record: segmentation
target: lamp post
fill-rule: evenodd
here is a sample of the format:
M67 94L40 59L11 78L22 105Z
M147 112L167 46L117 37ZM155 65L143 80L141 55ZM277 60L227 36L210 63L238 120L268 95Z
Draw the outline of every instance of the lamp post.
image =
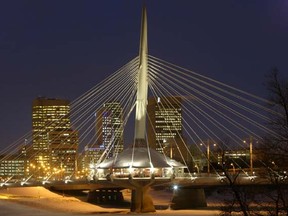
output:
M207 169L208 174L210 174L210 142L208 138L207 143L207 162L208 160Z
M250 163L250 173L253 174L253 138L254 137L250 136L249 141L249 149ZM245 143L246 143L246 140L242 141Z
M207 173L210 173L210 141L208 138L207 143L206 149L207 157ZM215 147L218 145L215 143L212 145ZM200 147L201 146L204 144L200 143Z
M236 172L235 167L233 163L229 164L233 167L233 174L237 173Z
M250 155L250 171L252 175L253 173L253 138L251 135L250 137L249 151Z
M207 172L210 173L210 152L211 154L210 149L210 141L208 138L207 143L207 159L208 161ZM214 143L213 145L214 149L217 145L218 144ZM215 149L214 150L215 152Z
M195 167L197 170L198 175L200 173L199 168L200 167L196 164L195 163Z

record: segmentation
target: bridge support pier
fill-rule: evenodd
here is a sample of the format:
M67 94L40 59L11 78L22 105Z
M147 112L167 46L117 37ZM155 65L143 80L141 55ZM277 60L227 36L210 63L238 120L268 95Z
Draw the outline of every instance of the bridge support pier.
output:
M174 193L170 207L170 208L175 210L180 209L192 209L204 207L207 207L207 205L205 193L203 188L196 189L186 188L179 188L178 190L174 192Z
M141 187L136 187L132 190L131 199L131 206L130 211L133 212L141 213L154 212L156 211L154 206L153 201L150 195L149 196L149 191L150 187L148 186L143 186Z

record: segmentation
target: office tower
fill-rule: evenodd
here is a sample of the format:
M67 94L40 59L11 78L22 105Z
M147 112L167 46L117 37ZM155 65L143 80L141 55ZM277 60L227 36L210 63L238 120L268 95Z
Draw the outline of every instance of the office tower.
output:
M23 178L27 176L26 173L27 166L26 159L25 157L17 155L0 155L0 178L9 178L7 177Z
M123 110L119 102L109 102L109 103L105 103L99 110L96 114L97 145L100 146L104 145L102 146L106 149L109 148L110 150L108 156L109 157L115 156L119 153L123 151Z
M147 110L148 114L148 121L147 119L148 126L147 130L148 134L148 142L151 148L156 149L158 152L163 153L169 157L183 161L182 156L184 151L185 143L182 133L182 112L181 107L182 101L180 97L165 97L161 98L149 98Z
M66 100L49 98L40 97L33 100L32 115L32 123L33 137L32 146L34 153L34 160L36 167L41 168L42 174L39 171L38 175L42 176L48 172L46 169L50 168L50 173L53 168L54 167L50 167L51 160L55 160L55 150L57 143L59 148L62 148L62 144L66 146L67 140L64 134L68 134L68 138L76 143L71 143L72 141L69 141L70 145L68 149L71 147L73 150L73 152L78 144L78 137L76 140L76 132L71 131L70 114L70 110L69 101ZM53 149L54 153L53 158L51 156Z
M102 155L104 151L105 150L103 146L91 147L85 146L84 150L82 153L82 157L81 166L79 166L80 170L82 171L86 171L92 168L90 167L93 166L97 165L98 162L99 164Z
M12 178L17 178L19 179L24 178L29 176L29 159L30 155L28 154L32 151L30 151L30 146L27 145L26 141L25 139L25 144L19 146L18 151L12 154L10 152L7 154L0 155L0 179L3 178L3 179L11 177Z
M49 132L49 136L50 161L50 167L56 172L60 171L58 172L61 174L57 176L61 179L61 176L69 176L74 174L77 170L77 156L78 142L79 144L78 137L78 132L76 131L70 130L66 130L58 129L53 131Z

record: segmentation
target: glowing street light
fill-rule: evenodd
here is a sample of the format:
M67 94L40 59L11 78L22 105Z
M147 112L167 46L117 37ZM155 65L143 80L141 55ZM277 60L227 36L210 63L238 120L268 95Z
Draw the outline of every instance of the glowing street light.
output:
M250 136L249 143L249 148L250 162L250 171L252 175L253 172L253 138L254 137ZM246 140L244 140L243 143L246 143Z
M200 173L199 168L199 167L196 163L195 168L197 169L197 173Z
M233 174L237 173L236 172L235 167L233 163L229 164L233 167Z
M210 141L208 138L207 143L207 147L206 145L207 151L207 173L210 173ZM215 143L212 145L215 147L218 145ZM204 144L200 143L200 147L201 146ZM198 172L199 174L199 171Z

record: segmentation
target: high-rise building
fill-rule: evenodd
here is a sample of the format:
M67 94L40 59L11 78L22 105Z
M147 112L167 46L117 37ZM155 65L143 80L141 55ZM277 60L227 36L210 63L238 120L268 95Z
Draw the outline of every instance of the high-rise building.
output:
M27 159L22 156L16 155L0 155L0 180L2 176L3 177L11 177L13 176L19 178L23 178L27 176L26 171L27 165L26 160Z
M49 138L50 160L50 166L52 170L58 171L64 176L69 176L73 174L77 171L77 158L78 142L79 144L78 137L78 131L68 130L62 131L64 130L57 130L49 132Z
M32 115L32 123L33 137L32 146L34 153L34 161L36 165L40 170L40 165L44 169L50 168L50 172L54 167L50 167L50 164L53 164L53 161L60 161L64 160L67 164L68 162L66 159L62 159L64 154L69 157L73 158L69 163L76 163L75 156L75 152L78 146L78 136L76 132L71 129L70 116L70 110L69 101L67 100L40 97L33 100ZM39 176L43 174L38 173ZM71 167L71 166L72 165L65 165ZM76 167L75 165L72 167Z
M105 149L107 148L111 149L108 155L108 157L116 156L119 153L123 151L123 110L119 102L108 102L110 103L105 103L102 108L100 108L96 115L97 144L98 146L102 146L102 144Z
M27 145L27 141L25 138L25 143L19 146L18 150L14 153L10 152L7 154L0 155L0 180L1 178L14 177L19 179L21 178L25 178L29 176L30 176L29 167L30 163L31 151L31 146Z
M182 134L182 108L181 110L182 101L180 97L165 97L161 98L149 98L147 110L148 114L148 121L147 119L148 126L147 130L148 136L148 142L151 148L155 149L159 152L164 154L174 159L179 159L177 160L182 161L183 154L185 146L185 141Z
M82 153L82 158L80 170L87 170L91 168L91 165L93 165L93 166L100 162L101 157L104 151L105 150L103 146L93 147L91 147L85 146L84 151Z

